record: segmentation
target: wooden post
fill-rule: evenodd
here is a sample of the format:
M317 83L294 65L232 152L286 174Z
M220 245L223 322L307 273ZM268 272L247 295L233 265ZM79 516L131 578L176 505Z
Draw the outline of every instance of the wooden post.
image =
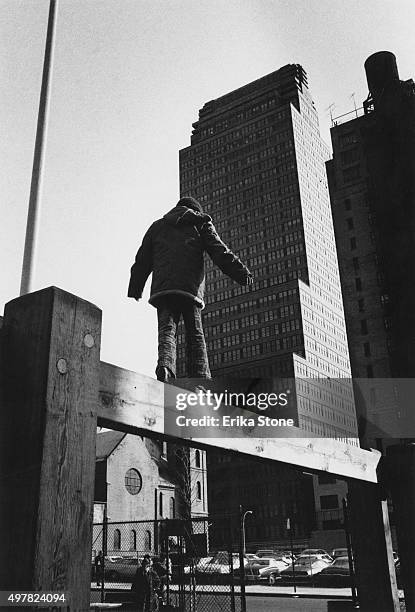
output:
M388 515L387 502L382 499L380 485L358 481L350 481L348 498L349 518L349 526L352 539L356 576L356 585L361 612L399 612L399 602L394 567L391 536Z
M81 612L90 608L92 523L95 459L95 446L99 384L101 312L96 306L56 288L52 287L13 300L6 305L2 332L1 427L3 437L1 465L3 486L7 490L1 497L8 502L2 514L1 577L0 590L67 591L71 602L66 610Z
M398 543L398 549L400 561L401 580L404 591L406 608L407 612L415 610L415 566L413 558L413 553L415 545L415 443L393 445L387 448L386 455L384 459L384 473L386 484L391 492Z

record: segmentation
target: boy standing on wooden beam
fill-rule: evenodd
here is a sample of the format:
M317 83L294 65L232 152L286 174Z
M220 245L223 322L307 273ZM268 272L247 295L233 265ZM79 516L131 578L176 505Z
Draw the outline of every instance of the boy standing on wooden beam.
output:
M207 252L217 266L228 276L242 285L250 285L253 281L252 275L248 269L230 249L226 246L217 233L210 216L204 213L199 202L191 197L183 197L172 210L151 225L144 238L131 269L128 297L140 300L148 276L153 273L151 289L150 303L157 308L158 318L158 362L156 370L157 379L164 382L176 376L176 339L179 320L183 315L186 337L186 352L187 376L194 378L211 378L201 316L201 311L204 306L205 277L204 272L204 252Z

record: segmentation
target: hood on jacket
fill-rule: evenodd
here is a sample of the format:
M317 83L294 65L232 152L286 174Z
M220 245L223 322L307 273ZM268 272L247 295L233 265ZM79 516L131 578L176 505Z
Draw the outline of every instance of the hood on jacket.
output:
M163 218L166 222L173 226L180 225L190 225L200 227L207 222L211 221L211 217L207 214L195 211L185 206L176 206L166 214Z

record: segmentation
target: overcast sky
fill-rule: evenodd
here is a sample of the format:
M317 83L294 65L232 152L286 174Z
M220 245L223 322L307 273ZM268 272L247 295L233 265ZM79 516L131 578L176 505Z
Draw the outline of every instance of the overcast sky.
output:
M191 127L204 103L290 63L301 63L308 73L309 83L319 114L323 137L329 142L329 104L335 104L335 116L353 109L352 92L359 106L368 93L362 62L373 52L386 49L396 53L401 79L415 77L414 46L415 1L411 0L106 0L59 0L56 39L35 288L55 285L94 303L103 309L102 360L153 376L156 358L156 311L147 304L148 290L140 303L126 299L129 270L142 237L151 222L175 204L179 195L178 150L190 144ZM18 296L19 287L49 0L0 0L1 126L1 175L0 305Z

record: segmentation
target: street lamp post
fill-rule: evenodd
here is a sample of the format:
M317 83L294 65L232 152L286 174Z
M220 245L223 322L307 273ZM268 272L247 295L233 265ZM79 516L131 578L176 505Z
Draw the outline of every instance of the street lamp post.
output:
M239 507L239 520L240 518L239 527L239 550L240 572L240 583L241 605L241 612L246 612L246 605L245 582L245 560L246 548L245 525L245 519L248 514L253 514L253 510L248 510L243 513L242 504Z
M242 534L243 542L242 547L244 557L246 554L246 544L245 525L245 520L247 515L249 514L253 515L253 511L249 510L247 510L242 514L241 523Z

